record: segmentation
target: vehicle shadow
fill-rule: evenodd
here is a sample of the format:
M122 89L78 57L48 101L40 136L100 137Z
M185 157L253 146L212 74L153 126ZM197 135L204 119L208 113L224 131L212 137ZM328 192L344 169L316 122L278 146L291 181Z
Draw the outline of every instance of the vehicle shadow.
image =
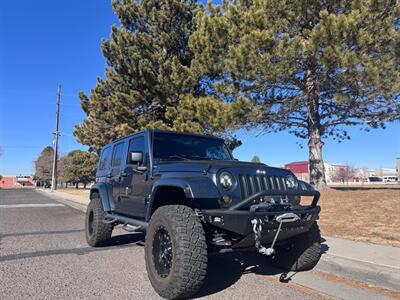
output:
M208 296L219 292L235 284L244 274L253 273L259 275L271 276L278 275L285 273L284 271L276 267L271 264L271 258L261 255L254 251L249 252L232 252L221 254L210 255L205 283L202 288L193 298ZM323 237L321 240L321 254L324 255L330 248ZM298 273L291 272L290 276L285 276L282 282L287 283Z
M283 273L283 271L278 269L270 264L270 259L255 252L230 252L232 253L217 254L210 256L208 266L205 282L202 288L193 298L208 296L219 292L226 289L236 283L244 275L250 273L269 276Z

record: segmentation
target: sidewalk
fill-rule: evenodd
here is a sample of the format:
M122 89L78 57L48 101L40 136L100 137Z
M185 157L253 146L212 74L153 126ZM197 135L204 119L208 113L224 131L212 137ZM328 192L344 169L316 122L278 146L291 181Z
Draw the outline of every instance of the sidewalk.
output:
M338 275L349 279L363 281L378 286L398 291L400 291L400 248L353 241L339 238L325 237L324 236L322 246L323 255L316 268L321 271ZM50 190L37 190L44 193L58 201L85 212L89 199L87 198L57 191L52 193Z

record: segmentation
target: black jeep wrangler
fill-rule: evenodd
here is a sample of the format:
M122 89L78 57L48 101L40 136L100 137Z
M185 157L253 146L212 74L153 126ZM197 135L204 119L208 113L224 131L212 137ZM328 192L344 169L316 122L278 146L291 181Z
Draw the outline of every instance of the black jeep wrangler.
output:
M317 204L320 194L308 184L299 180L288 170L270 167L264 164L236 161L222 139L214 137L155 130L147 130L117 140L105 146L102 150L98 167L96 182L90 192L90 201L86 216L86 237L90 246L103 246L111 236L113 228L120 223L128 231L145 231L145 258L148 275L152 285L160 296L171 299L190 296L200 289L206 274L208 252L219 252L254 249L264 255L271 256L274 264L287 271L299 271L312 269L320 258L320 234L316 221L321 208ZM310 205L301 205L301 196L307 196L313 199Z

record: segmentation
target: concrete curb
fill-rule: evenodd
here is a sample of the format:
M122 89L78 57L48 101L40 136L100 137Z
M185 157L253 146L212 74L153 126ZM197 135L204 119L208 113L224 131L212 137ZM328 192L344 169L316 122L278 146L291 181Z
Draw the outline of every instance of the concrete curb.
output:
M343 253L347 253L345 249L340 249L342 254L342 255L334 255L336 254L332 249L325 254L323 254L321 259L316 268L317 270L338 275L353 280L363 281L374 285L397 291L400 291L400 268L381 264L373 263L374 259L373 255L366 261L354 258L344 257ZM36 190L59 202L72 207L86 213L86 209L89 199L60 192L53 192L41 190ZM354 249L361 243L348 240L342 240L350 244ZM365 250L365 247L379 247L383 249L384 246L370 245L361 242ZM327 238L328 245L331 239L339 240L341 239ZM365 253L362 254L361 257L366 257Z
M321 259L316 268L321 271L338 275L349 279L363 281L378 286L397 291L400 291L400 270L398 269L362 261L351 259L330 254L324 254Z

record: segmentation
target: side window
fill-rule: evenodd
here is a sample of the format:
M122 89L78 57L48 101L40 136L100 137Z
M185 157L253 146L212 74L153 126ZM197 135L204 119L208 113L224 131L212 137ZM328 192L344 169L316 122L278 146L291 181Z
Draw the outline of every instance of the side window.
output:
M124 142L117 144L114 146L112 162L112 167L115 168L120 166L122 161L124 146Z
M98 166L99 171L104 171L109 166L111 159L111 147L106 147L108 148L103 149L99 163L99 168Z
M143 153L143 157L145 157L145 140L143 136L138 136L140 137L136 137L130 140L129 143L128 156L130 152L141 152ZM127 156L127 161L129 161L129 156L128 158Z

